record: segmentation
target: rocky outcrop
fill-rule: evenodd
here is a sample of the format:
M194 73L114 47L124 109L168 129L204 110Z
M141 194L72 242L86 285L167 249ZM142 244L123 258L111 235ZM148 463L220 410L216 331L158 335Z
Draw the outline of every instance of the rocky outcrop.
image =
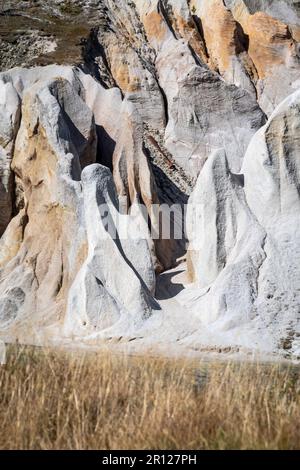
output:
M164 144L177 163L193 178L197 176L210 152L221 146L225 148L232 171L239 171L242 157L253 134L263 123L263 114L257 105L256 98L263 111L269 115L280 102L297 87L299 66L297 24L297 12L290 1L274 2L254 2L243 0L175 0L139 0L135 2L102 0L94 4L74 0L67 2L59 1L50 6L42 1L39 8L27 5L26 16L46 21L45 14L53 18L54 37L58 44L58 50L47 55L49 61L72 63L73 54L68 48L75 42L72 36L65 38L65 58L60 50L62 41L59 23L64 17L71 23L84 24L94 29L86 41L81 40L85 70L90 72L108 88L118 86L123 94L136 107L141 123L145 122L158 130L165 129ZM12 10L5 10L3 14L8 15L20 14L20 2L11 2ZM206 97L205 104L201 98L204 93Z
M166 11L161 5L159 9L160 17L160 34L151 35L151 23L147 20L145 26L145 30L150 42L156 53L156 66L160 85L164 92L168 105L168 121L165 133L165 144L177 163L190 175L194 177L198 174L211 150L221 145L226 147L230 158L230 162L236 171L240 166L241 159L253 132L262 125L264 117L256 102L245 89L225 84L219 75L210 70L202 58L197 56L190 43L176 34L170 27ZM150 15L157 15L155 2L149 2L146 18ZM171 17L175 15L171 6L178 12L178 3L176 8L170 1ZM201 97L205 95L205 102ZM235 145L238 140L239 146Z
M269 116L275 108L285 97L291 93L298 87L299 53L299 43L298 26L294 24L297 17L296 13L290 6L291 2L267 2L261 12L260 2L254 2L242 0L232 0L227 2L231 10L236 21L240 24L248 38L248 53L254 63L259 79L256 86L260 105ZM285 4L289 3L289 7Z
M118 320L115 312L128 308L132 317L151 314L151 293L154 289L154 274L147 242L140 240L142 234L136 233L132 243L125 242L119 246L115 239L105 241L104 213L100 211L114 204L114 185L108 170L100 165L93 166L97 155L97 132L93 114L81 97L85 95L84 87L76 70L53 67L47 70L42 69L22 75L22 71L16 70L4 77L15 91L14 84L22 89L22 118L15 142L14 155L11 166L22 186L24 206L10 224L1 240L0 253L0 313L1 329L22 338L36 338L51 326L62 325L68 320L67 309L79 288L80 303L88 296L87 313L81 324L89 331ZM121 289L116 276L130 278L130 288ZM70 313L74 318L74 328L66 328L65 334L75 331L77 318L75 309L71 308ZM103 315L95 322L95 314L99 309L99 302L102 297ZM118 270L111 269L111 263L118 265ZM81 318L85 315L78 302ZM84 168L88 169L81 178L81 173ZM117 205L109 209L117 212ZM100 218L95 222L98 210ZM41 72L40 80L35 81ZM42 78L44 74L49 78Z
M255 14L256 12L261 11L287 24L294 25L299 25L299 15L300 9L298 0L243 0L244 5L245 5L251 14ZM225 0L226 6L232 7L240 0Z
M11 164L13 155L15 140L18 130L20 115L20 101L17 92L11 84L1 80L0 83L0 236L2 235L6 228L12 217L14 207L13 192L13 181L14 177L11 168Z
M15 146L15 151L12 167L22 185L24 201L24 207L13 222L18 228L18 238L19 246L15 246L10 259L1 264L1 322L4 326L27 316L32 312L36 312L36 321L40 320L44 324L59 318L63 311L65 300L62 293L76 273L76 259L69 260L64 247L71 242L72 230L75 230L77 216L74 202L80 173L81 161L95 158L92 148L95 130L92 115L66 80L59 78L35 84L24 93L22 99L22 118ZM82 251L83 242L81 232L77 231L78 235L74 243L78 252ZM9 239L6 232L0 251L5 254ZM77 121L78 129L72 123Z
M222 0L192 1L191 9L201 22L209 59L208 62L211 68L220 73L228 83L234 84L245 89L251 94L255 94L255 86L257 82L258 76L256 68L248 51L249 40L242 28L239 22L236 21L230 9L228 9Z
M136 217L120 214L112 176L109 170L100 165L91 165L82 172L82 179L85 223L87 232L88 254L69 292L65 329L67 335L71 333L80 337L107 329L113 325L116 333L116 323L120 333L129 335L131 330L137 329L151 314L151 307L156 305L152 297L155 287L155 278L153 266L146 238L142 238L143 234Z
M236 176L229 171L224 151L211 155L204 167L192 196L189 210L190 266L190 276L197 282L198 299L193 308L197 308L200 322L214 329L217 335L223 335L223 343L240 344L267 350L273 350L282 346L286 338L290 338L289 348L294 354L299 354L299 255L299 153L300 95L299 90L283 102L272 115L267 123L253 138L246 153L241 174Z
M28 341L85 341L95 344L110 338L127 341L140 337L145 345L171 342L179 347L244 347L271 352L284 350L299 356L299 288L298 284L299 144L299 20L297 6L293 1L227 0L115 0L32 2L12 0L0 7L0 108L0 336ZM174 229L164 234L162 217L171 215ZM189 241L186 267L186 236Z

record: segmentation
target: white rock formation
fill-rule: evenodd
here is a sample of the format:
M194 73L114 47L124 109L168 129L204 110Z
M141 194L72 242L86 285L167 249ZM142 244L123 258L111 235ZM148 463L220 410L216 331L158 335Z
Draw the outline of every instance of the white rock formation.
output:
M229 170L224 150L211 155L204 167L190 201L188 228L190 241L190 272L196 283L181 298L190 298L191 308L198 311L200 323L221 337L224 344L239 345L270 351L283 347L299 354L300 314L299 306L300 298L299 267L300 258L299 235L299 182L300 160L299 134L300 124L300 92L298 91L283 102L274 112L267 123L253 138L245 156L241 175L233 175Z
M142 238L143 234L135 231L129 225L134 223L130 216L119 215L117 198L111 173L108 169L99 165L92 165L83 170L82 177L85 221L87 234L88 254L69 292L67 314L65 326L66 334L75 333L80 336L86 336L100 330L104 330L119 322L120 333L127 333L139 327L143 321L151 315L151 291L154 292L155 284L154 270L146 238ZM119 232L129 235L125 238L120 238Z
M0 73L0 337L6 340L19 339L25 342L73 342L97 345L109 341L155 347L226 350L238 348L300 356L299 218L300 214L300 104L299 55L300 21L296 5L290 0L135 0L100 0L96 3L71 0L75 25L87 32L88 37L77 45L71 42L80 33L68 30L64 53L62 32L53 21L53 37L58 49L33 59L42 63L78 64L82 53L81 65L54 65L16 68ZM185 236L162 239L158 214L152 211L153 204L164 205L166 213L174 210L175 228L184 232L185 208L190 193L185 229L190 245L185 263ZM39 7L26 6L26 20L43 22L46 15L69 19L57 0L52 5L42 0ZM13 55L14 46L9 44L1 56L7 64L20 64L20 53ZM17 15L24 2L10 0L9 5ZM0 31L0 43L8 32Z
M20 115L20 102L18 94L10 82L6 83L4 80L0 80L0 236L2 235L8 224L12 216L13 210L13 175L11 169L11 164L14 148L14 144L19 125Z
M1 329L16 337L36 340L49 327L66 323L64 334L76 334L79 319L89 332L118 321L119 315L126 311L130 320L135 324L151 314L152 296L155 279L147 239L142 237L145 233L136 233L132 240L119 241L109 237L105 239L105 227L97 207L107 203L111 217L117 217L117 200L110 171L100 165L92 166L96 159L97 137L93 114L81 97L85 92L76 70L65 68L60 77L44 79L43 74L55 76L60 69L50 67L47 74L45 69L37 69L35 75L26 71L23 78L20 70L12 71L10 86L14 83L20 86L22 102L22 118L16 140L12 167L22 186L24 207L11 222L1 240L0 253L0 317ZM122 284L121 279L127 279L129 284ZM128 217L123 223L129 224ZM99 310L103 313L98 317Z

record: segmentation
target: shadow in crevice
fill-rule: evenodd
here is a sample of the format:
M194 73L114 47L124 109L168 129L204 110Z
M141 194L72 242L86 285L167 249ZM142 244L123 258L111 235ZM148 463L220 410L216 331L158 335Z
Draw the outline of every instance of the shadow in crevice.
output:
M249 50L249 43L250 45L249 35L246 34L241 24L237 21L236 20L235 40L237 46L236 53L237 54L241 53L245 51L248 52Z
M113 166L112 161L114 152L116 145L116 143L107 132L103 126L96 125L96 129L98 141L97 146L97 153L96 162L110 169L111 172L113 172Z
M179 189L161 169L150 159L152 171L154 176L157 189L157 192L160 204L165 204L170 207L176 204L177 208L171 218L172 223L176 217L177 221L176 237L174 237L174 230L171 230L171 236L169 240L159 239L160 237L155 241L156 249L158 257L163 263L166 269L169 269L178 265L177 260L185 255L187 242L185 228L186 207L188 200L188 195Z
M100 27L96 27L98 28L93 28L90 32L89 37L82 42L82 53L83 63L80 67L84 72L89 74L92 76L106 89L113 87L117 85L112 75L106 55L105 49L99 41L98 35ZM103 75L103 70L100 69L98 61L99 57L101 60L106 74Z
M245 183L245 179L243 174L239 174L231 173L230 171L230 175L232 183L239 187L244 188Z
M199 35L203 42L204 50L206 57L208 58L210 57L207 46L206 42L203 28L201 19L196 15L192 15L193 20L197 31Z
M71 173L72 179L75 181L81 181L81 172L84 167L91 163L88 158L86 159L86 155L88 148L89 143L86 137L82 134L77 126L73 121L67 110L63 108L58 98L57 99L61 111L58 118L58 130L59 138L69 143L70 147L69 146L70 151L74 156L78 155L78 158L73 158L72 162Z
M166 8L167 4L166 3L166 7L162 1L163 0L159 0L157 6L157 10L164 20L172 34L175 39L177 39L177 36L173 27L170 19L168 13L169 13Z
M177 275L185 271L183 269L182 271L172 272L166 272L161 274L158 279L156 289L155 296L157 300L165 300L170 299L174 297L180 293L184 289L184 285L181 283L175 283L171 280Z

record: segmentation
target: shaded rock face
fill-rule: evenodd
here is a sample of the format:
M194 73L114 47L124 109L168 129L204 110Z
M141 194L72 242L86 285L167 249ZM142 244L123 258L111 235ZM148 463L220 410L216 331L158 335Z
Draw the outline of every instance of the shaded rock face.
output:
M1 91L0 100L0 174L0 237L13 216L13 199L12 195L13 189L13 181L14 177L11 168L11 164L13 155L15 139L18 131L20 116L20 102L18 94L11 84L2 82L0 86Z
M298 2L246 0L118 0L31 2L11 0L0 6L0 128L0 329L8 337L18 337L25 341L68 338L95 341L109 337L150 337L151 341L168 340L168 335L180 345L189 346L195 343L231 346L235 345L271 351L279 350L288 336L293 354L298 354L297 337L299 326L298 257L299 171L299 50L300 26ZM187 270L191 284L177 291L174 299L167 299L168 285L157 275L177 265L185 254L188 237ZM174 212L175 227L180 226L180 238L173 234L165 239L160 232L161 219L152 205Z

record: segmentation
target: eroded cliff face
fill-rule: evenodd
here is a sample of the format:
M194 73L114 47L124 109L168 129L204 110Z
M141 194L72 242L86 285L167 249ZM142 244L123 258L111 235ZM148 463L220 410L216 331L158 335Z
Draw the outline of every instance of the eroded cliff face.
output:
M189 303L189 296L202 293L193 307L202 311L201 320L206 327L210 328L214 325L215 332L222 335L222 341L229 345L235 334L241 342L251 345L264 341L266 349L276 338L284 344L286 334L290 345L299 351L299 304L300 300L299 271L299 163L300 95L298 91L286 99L274 112L267 123L253 138L247 150L239 178L230 172L226 155L223 150L211 155L203 168L190 202L188 227L191 242L189 251L190 273L196 282L195 287L183 295ZM210 217L212 213L217 214L217 218Z
M0 329L4 337L31 341L76 340L95 343L108 338L139 339L145 344L175 344L194 348L243 347L271 352L283 350L298 356L300 287L298 283L299 247L299 182L300 76L298 3L290 1L212 0L61 1L41 2L6 1L0 8L0 68L0 171ZM180 237L163 237L160 233L160 219L152 205L170 207L174 204L175 226L187 220ZM178 270L186 272L191 284L178 275L178 289L171 280L175 274L166 270L175 268L188 248L187 266L180 264Z

